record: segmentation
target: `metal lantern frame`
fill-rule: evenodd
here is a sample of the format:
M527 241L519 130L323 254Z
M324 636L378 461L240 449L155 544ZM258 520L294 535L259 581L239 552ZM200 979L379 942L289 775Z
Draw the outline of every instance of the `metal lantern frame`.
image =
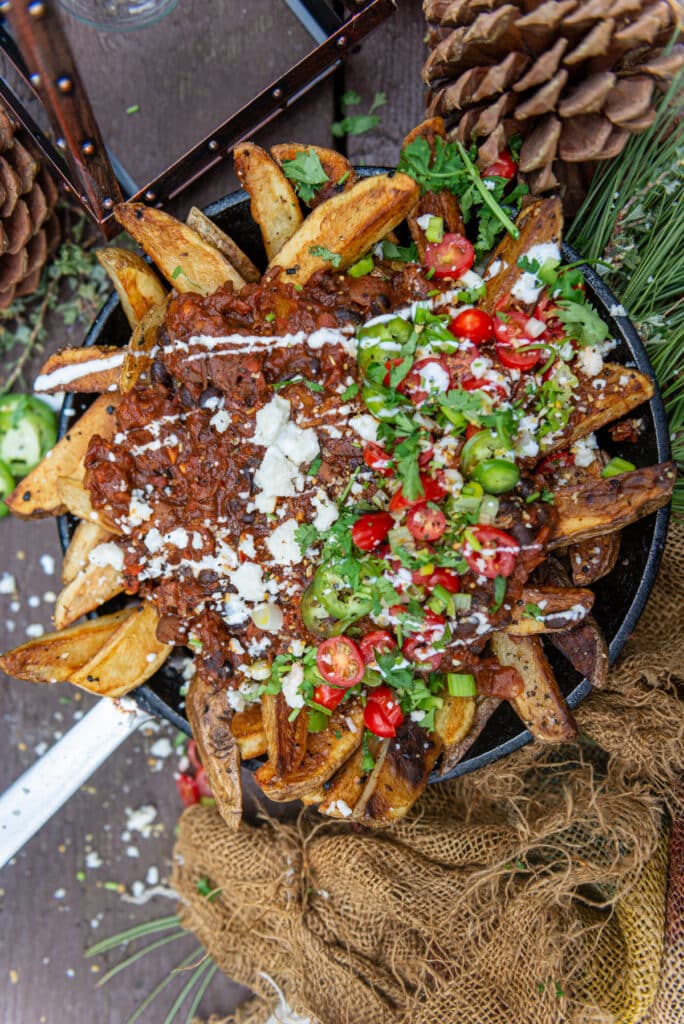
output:
M5 76L0 75L0 99L24 129L27 137L58 181L78 202L107 239L118 231L112 208L125 198L162 207L227 157L235 147L284 112L340 66L350 50L397 9L394 0L364 0L350 4L330 4L322 0L283 0L318 44L310 52L142 188L134 188L128 174L108 150L56 11L56 0L5 0L0 7L5 22L0 27L0 45L11 65L44 108L54 134L54 142L44 133Z

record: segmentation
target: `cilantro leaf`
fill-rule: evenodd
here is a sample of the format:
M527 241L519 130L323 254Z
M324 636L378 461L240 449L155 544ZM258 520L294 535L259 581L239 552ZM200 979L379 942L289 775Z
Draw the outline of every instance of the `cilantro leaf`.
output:
M314 199L318 190L330 180L321 163L319 156L312 148L298 153L293 159L282 163L282 170L286 177L293 182L296 193L303 202L307 203Z
M305 523L301 523L297 528L295 532L295 539L301 550L304 553L320 539L320 534L317 528L313 524Z
M507 581L505 577L501 575L496 575L494 582L494 602L490 609L491 613L497 612L501 607L505 598L507 587Z
M558 315L565 327L565 333L568 338L576 340L582 345L590 346L599 344L609 337L609 330L598 314L589 303L579 303L566 300L558 302Z
M359 393L360 387L358 383L354 382L346 388L344 392L341 394L340 398L342 402L346 402L355 397Z
M325 247L320 245L309 247L309 254L322 259L327 262L331 263L333 267L338 268L342 259L342 255L331 251Z
M342 120L335 122L331 125L331 132L337 139L348 135L357 136L376 128L382 121L375 111L386 104L387 100L385 93L379 91L375 95L367 114L347 114ZM361 102L361 98L357 92L349 91L342 96L341 104L345 112L349 106L358 106Z
M419 256L417 248L413 241L406 247L399 246L392 242L383 239L381 244L382 248L382 254L384 259L400 261L401 262L419 262Z

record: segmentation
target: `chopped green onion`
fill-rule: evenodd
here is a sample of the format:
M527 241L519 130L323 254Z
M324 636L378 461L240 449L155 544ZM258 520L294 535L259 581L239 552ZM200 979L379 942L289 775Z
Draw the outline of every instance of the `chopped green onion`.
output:
M308 732L313 733L320 732L327 728L329 716L322 711L311 709L310 708L308 716Z
M374 268L374 262L372 256L370 255L364 257L348 268L347 275L353 278L358 278L368 275Z
M447 684L449 695L456 697L473 697L477 694L475 679L472 674L460 673L447 673Z
M636 467L633 463L619 457L613 457L601 471L601 478L610 478L628 472L634 471Z
M444 236L444 222L442 217L435 216L431 216L429 220L427 228L425 232L426 240L431 243L437 243L441 242Z
M486 495L481 502L479 516L479 522L486 525L491 525L495 522L499 509L499 499L493 495Z
M469 593L457 593L453 595L453 602L455 611L469 611L472 604L472 595Z
M464 536L465 540L469 546L473 551L482 551L482 545L474 534L469 528L464 531Z

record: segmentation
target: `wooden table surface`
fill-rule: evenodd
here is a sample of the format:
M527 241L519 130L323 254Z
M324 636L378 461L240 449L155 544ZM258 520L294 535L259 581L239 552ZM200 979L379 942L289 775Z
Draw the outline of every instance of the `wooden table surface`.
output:
M84 961L83 950L96 941L130 926L175 912L175 902L164 884L169 875L175 823L181 808L172 777L179 764L172 728L154 721L128 740L0 873L0 1019L6 1024L123 1024L147 993L194 947L192 938L160 948L99 989L95 986L108 967L122 959L122 952ZM131 33L100 33L70 20L65 23L104 135L131 174L141 182L154 174L312 47L311 40L281 0L216 0L181 0L174 12L154 27ZM379 90L388 94L379 129L348 141L348 154L357 163L395 163L403 134L422 117L423 91L420 78L424 28L419 0L399 0L397 14L365 41L335 82L328 81L258 136L257 141L295 140L327 145L343 89L356 89L367 106ZM6 519L1 524L3 555L0 564L0 650L22 643L38 624L49 629L55 594L59 589L60 552L53 520L27 523ZM21 774L91 706L94 700L67 685L40 688L3 677L0 698L4 740L0 769L0 792ZM202 1015L227 1014L246 993L218 974L202 999ZM234 188L233 172L226 163L179 202L180 214L193 202L209 202ZM160 1024L169 1008L171 996L141 1017L142 1023ZM82 340L64 328L49 337L49 350ZM128 116L125 110L137 104L140 112Z

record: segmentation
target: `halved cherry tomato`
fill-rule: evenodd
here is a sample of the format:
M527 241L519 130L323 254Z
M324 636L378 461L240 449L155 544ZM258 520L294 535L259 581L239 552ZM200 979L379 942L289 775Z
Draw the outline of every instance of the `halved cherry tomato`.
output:
M568 468L574 465L575 461L574 455L568 449L550 454L540 461L536 467L535 471L544 475L553 473L562 468Z
M196 742L195 740L189 740L187 750L187 755L191 765L196 773L203 769Z
M558 315L558 308L555 300L544 295L537 304L534 313L534 318L541 321L546 324L546 330L543 336L544 340L555 341L562 340L565 336L564 326Z
M446 233L440 243L431 243L426 246L425 261L426 266L434 272L433 276L438 279L459 277L472 267L475 258L474 249L470 241L461 234L453 233Z
M431 477L426 474L421 473L420 477L423 493L421 496L413 500L409 500L404 497L402 488L399 488L394 494L390 502L389 508L391 512L401 511L414 505L424 503L428 501L437 502L447 495L447 490L439 476L435 477Z
M442 652L435 651L433 645L443 637L446 627L446 620L444 616L434 612L428 608L423 608L424 615L418 630L405 639L402 645L402 652L409 660L430 665L433 670L438 670L442 658Z
M413 537L420 541L437 541L446 530L446 518L443 512L437 508L432 508L427 504L420 504L412 507L409 511L407 517L407 526Z
M326 684L320 684L314 688L313 698L314 702L330 710L334 710L339 705L343 698L346 689Z
M477 433L479 433L482 428L476 426L475 424L469 423L466 429L466 433L465 436L467 441Z
M499 152L497 159L482 172L482 177L493 177L495 176L510 179L516 175L518 167L507 148Z
M383 381L384 387L389 387L391 378L391 370L402 363L403 359L401 357L386 359L385 364L386 372Z
M476 551L467 540L463 549L463 555L470 569L477 574L493 580L498 575L506 577L511 575L515 567L516 559L520 551L520 547L516 540L507 533L494 527L483 525L471 527L471 531L480 549Z
M494 325L492 317L484 311L474 308L460 312L451 322L449 329L456 337L466 339L477 345L493 340L494 334Z
M396 641L392 633L387 630L376 630L365 635L358 644L365 663L367 665L375 662L377 653L385 654L397 646Z
M506 310L503 314L507 319L503 320L496 316L494 318L494 332L496 339L496 353L501 363L508 368L524 370L532 369L539 362L542 352L538 349L522 352L518 349L532 344L531 339L524 333L529 318L524 313Z
M448 364L442 359L435 356L429 356L416 361L407 375L399 384L397 390L409 398L412 403L418 406L424 403L429 396L446 393L451 387L451 379Z
M364 660L357 644L349 638L343 635L329 638L319 645L316 657L317 668L327 682L340 687L347 688L355 685L362 679L365 669Z
M213 797L212 791L204 769L205 768L200 768L195 777L199 790L200 798L205 797Z
M450 593L458 593L460 590L460 578L458 574L446 568L438 567L433 572L428 575L423 575L419 570L412 572L412 581L415 585L425 587L428 591L432 591L437 585L441 586Z
M352 526L352 540L357 547L364 551L371 551L385 540L394 523L392 516L387 513L368 513L360 517Z
M462 389L468 391L473 391L480 390L504 398L508 398L506 390L502 384L482 378L474 378L470 377L462 380L461 385Z
M392 467L392 462L391 458L385 449L380 445L374 442L369 442L365 445L363 456L365 464L371 469L383 477L391 477L394 471Z
M418 458L419 467L424 468L428 466L433 457L434 453L434 449L431 444L430 446L423 450L420 454Z
M376 735L385 738L390 738L396 736L396 732L404 717L396 694L389 686L380 686L368 692L366 707L364 711L364 722L367 728Z
M185 773L178 773L175 777L175 781L177 789L183 803L186 807L198 803L200 799L200 793L198 784L195 778Z

